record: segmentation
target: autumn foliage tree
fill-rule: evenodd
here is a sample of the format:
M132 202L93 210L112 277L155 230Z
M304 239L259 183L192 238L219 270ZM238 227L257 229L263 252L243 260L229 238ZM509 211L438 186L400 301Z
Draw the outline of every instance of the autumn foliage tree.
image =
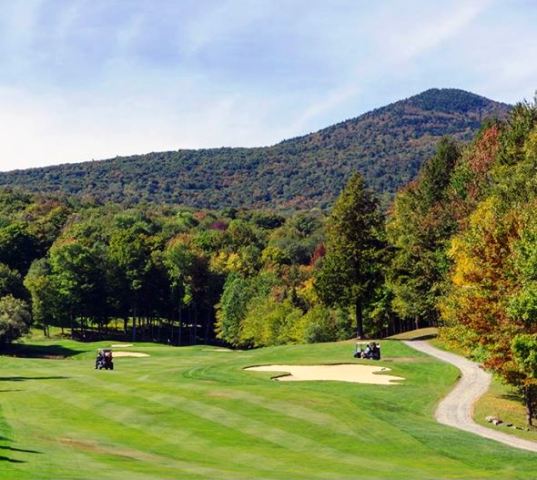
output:
M470 197L470 205L475 206L466 220L460 222L459 231L450 241L449 254L453 263L447 295L439 302L446 328L442 331L443 336L465 346L469 351L521 392L526 406L528 423L532 424L536 414L537 393L535 368L537 324L537 221L534 213L537 207L537 180L534 173L537 169L537 104L520 104L515 110L507 123L483 136L482 148L469 152L478 158L468 158L468 165L473 167L473 173L481 178L481 193Z

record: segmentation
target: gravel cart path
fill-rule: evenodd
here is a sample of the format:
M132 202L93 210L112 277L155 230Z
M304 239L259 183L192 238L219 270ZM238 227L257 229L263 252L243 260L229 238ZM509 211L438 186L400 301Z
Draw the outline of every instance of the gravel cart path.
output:
M491 380L491 375L483 370L478 364L458 355L435 348L425 341L404 341L408 346L438 359L456 366L461 372L461 378L453 390L440 402L435 413L435 418L439 423L473 433L485 438L491 439L516 448L537 452L537 442L526 440L476 424L472 418L474 404L489 388Z

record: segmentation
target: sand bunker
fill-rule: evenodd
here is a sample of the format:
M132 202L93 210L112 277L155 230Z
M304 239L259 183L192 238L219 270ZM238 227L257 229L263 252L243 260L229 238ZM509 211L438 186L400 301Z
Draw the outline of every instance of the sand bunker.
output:
M320 381L318 380L339 381L371 384L394 385L396 381L403 380L405 378L389 375L379 375L378 373L390 371L390 369L385 367L373 366L358 364L340 364L338 365L312 365L308 366L296 365L272 365L249 367L245 369L249 371L268 372L285 372L285 375L274 377L279 381Z
M114 348L126 348L134 346L132 345L134 344L129 344L125 343L127 344L112 344L111 347Z
M145 353L137 352L118 351L114 351L113 353L113 357L115 358L120 357L149 357L149 355Z

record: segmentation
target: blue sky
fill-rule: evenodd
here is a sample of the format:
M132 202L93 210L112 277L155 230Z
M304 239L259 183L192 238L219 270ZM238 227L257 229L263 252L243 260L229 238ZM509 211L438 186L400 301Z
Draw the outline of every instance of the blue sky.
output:
M105 158L121 155L182 148L267 145L321 128L432 87L458 87L504 102L532 99L537 86L537 0L385 0L218 0L0 0L0 170Z

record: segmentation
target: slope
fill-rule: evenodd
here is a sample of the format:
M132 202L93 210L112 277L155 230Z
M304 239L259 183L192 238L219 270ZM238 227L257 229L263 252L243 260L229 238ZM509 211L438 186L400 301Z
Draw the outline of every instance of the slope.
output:
M143 154L112 159L0 173L0 185L20 187L34 191L61 192L93 198L98 201L133 203L142 201L181 204L209 208L231 207L324 208L331 203L351 173L358 170L365 176L369 185L388 200L398 188L413 179L423 161L431 155L439 138L449 134L462 141L469 140L485 118L505 116L510 107L471 93L455 89L431 89L413 97L403 100L305 136L287 140L271 147L186 150Z

